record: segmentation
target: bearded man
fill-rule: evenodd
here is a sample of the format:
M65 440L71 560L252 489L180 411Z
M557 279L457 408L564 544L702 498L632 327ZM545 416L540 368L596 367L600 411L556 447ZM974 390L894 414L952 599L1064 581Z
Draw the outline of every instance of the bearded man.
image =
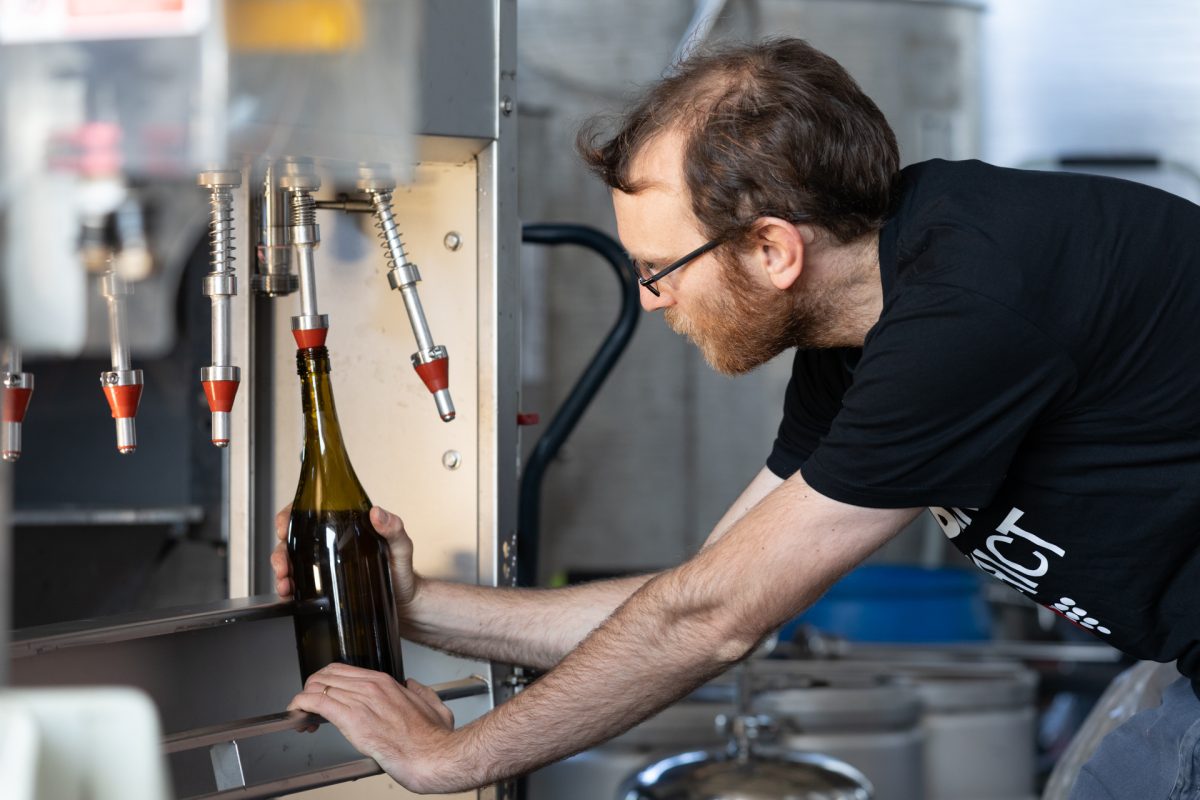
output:
M779 434L765 465L690 561L658 574L545 591L494 589L423 579L412 571L412 545L397 517L375 508L371 521L392 546L397 597L408 638L465 656L534 666L547 673L512 700L459 730L430 690L352 667L333 665L313 675L292 706L323 715L399 782L417 791L448 791L487 784L571 754L620 733L738 662L928 507L973 564L1137 658L1176 662L1183 676L1166 694L1163 707L1139 715L1112 734L1075 786L1076 798L1195 797L1198 779L1200 644L1200 302L1200 207L1151 188L1105 178L1000 169L977 162L927 162L900 170L895 139L881 113L837 63L797 39L778 39L695 56L643 95L608 137L589 127L579 140L584 159L611 189L620 238L641 269L642 303L696 343L714 369L736 376L796 347ZM292 590L283 550L274 555L280 595Z

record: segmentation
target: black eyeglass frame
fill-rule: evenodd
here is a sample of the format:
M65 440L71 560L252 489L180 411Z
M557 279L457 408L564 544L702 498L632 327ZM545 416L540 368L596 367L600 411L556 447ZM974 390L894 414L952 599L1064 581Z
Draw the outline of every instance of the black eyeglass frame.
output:
M657 272L646 277L639 277L638 281L639 285L645 288L657 297L661 297L661 292L655 284L670 273L686 265L727 241L727 237L723 236L709 241Z

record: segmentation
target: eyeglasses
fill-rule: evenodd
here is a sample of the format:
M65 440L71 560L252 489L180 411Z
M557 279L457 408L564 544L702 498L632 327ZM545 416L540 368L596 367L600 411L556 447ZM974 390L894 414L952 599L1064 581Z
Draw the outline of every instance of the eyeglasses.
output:
M657 272L649 275L639 277L638 283L657 297L661 297L661 292L655 284L667 275L707 253L726 241L728 237L721 237L707 242L691 252ZM638 271L642 272L644 267L638 265Z

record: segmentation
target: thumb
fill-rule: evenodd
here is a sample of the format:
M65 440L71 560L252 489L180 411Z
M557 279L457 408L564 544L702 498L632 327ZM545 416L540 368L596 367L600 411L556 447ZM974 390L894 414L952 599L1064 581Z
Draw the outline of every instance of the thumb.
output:
M407 540L403 522L398 516L390 513L381 507L375 506L370 510L370 519L377 533L390 542L398 542Z

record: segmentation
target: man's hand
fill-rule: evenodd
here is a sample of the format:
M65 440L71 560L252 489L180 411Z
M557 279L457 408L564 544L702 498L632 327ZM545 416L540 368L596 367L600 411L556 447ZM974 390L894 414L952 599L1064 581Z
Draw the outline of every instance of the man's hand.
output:
M359 752L374 759L394 780L409 790L424 793L451 791L468 787L461 781L470 779L458 769L446 769L460 762L453 752L463 738L455 735L453 713L430 688L410 679L403 685L384 673L336 663L315 672L288 707L318 714L334 725Z
M370 520L375 529L388 543L391 556L391 567L396 605L402 609L413 601L418 589L419 579L413 570L413 544L400 518L379 507L373 507L370 512ZM277 594L284 600L290 599L294 593L294 586L290 574L290 565L287 550L287 539L291 505L277 513L275 520L276 533L279 541L271 556L271 564L275 573Z

